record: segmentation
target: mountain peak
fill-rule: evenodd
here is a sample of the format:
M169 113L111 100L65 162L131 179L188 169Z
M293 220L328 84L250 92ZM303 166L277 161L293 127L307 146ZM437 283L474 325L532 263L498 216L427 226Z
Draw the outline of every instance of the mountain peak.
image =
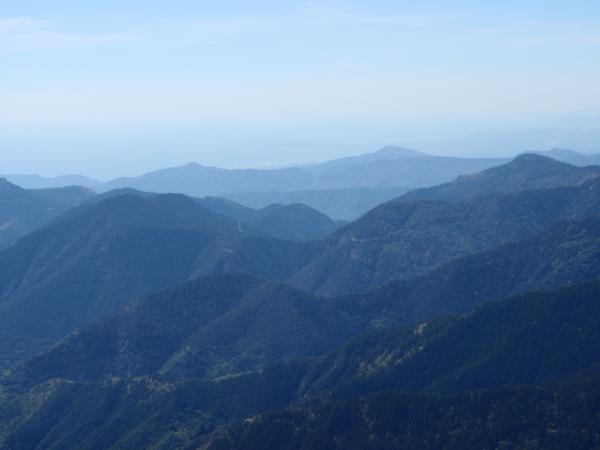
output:
M402 147L396 146L387 146L380 149L373 153L379 157L388 157L396 159L399 158L414 158L429 157L430 155L422 152Z
M513 164L528 163L556 163L557 161L549 157L542 155L534 153L524 153L517 156L512 162ZM561 164L566 164L565 162Z
M200 168L204 167L204 166L196 162L190 162L182 166L182 168L193 169Z

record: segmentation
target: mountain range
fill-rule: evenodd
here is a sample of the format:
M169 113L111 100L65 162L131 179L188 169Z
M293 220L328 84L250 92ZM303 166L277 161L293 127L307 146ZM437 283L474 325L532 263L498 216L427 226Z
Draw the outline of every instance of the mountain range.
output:
M279 283L267 282L248 275L212 275L141 299L111 316L80 330L44 354L25 363L9 378L35 384L54 378L76 381L91 381L108 377L127 377L158 374L171 378L214 377L239 374L291 356L304 357L330 350L359 332L423 322L440 315L467 313L481 303L531 291L580 284L600 278L600 215L588 219L560 223L534 237L507 244L496 249L453 261L422 277L389 283L373 291L360 295L320 299Z
M181 283L199 274L217 271L253 273L275 279L288 277L298 265L310 259L315 245L310 243L302 246L293 242L258 236L250 230L244 230L237 221L208 209L191 199L178 195L165 195L146 197L129 194L109 198L71 211L47 226L23 238L0 255L0 359L3 365L14 358L21 359L33 355L80 326L118 308L135 296ZM269 258L262 258L261 253L269 254Z
M372 188L420 187L435 185L452 179L461 174L478 172L483 169L504 163L508 159L484 159L445 157L432 156L400 148L386 147L374 153L331 161L311 166L264 170L256 169L244 169L228 170L191 163L184 166L165 169L131 178L120 178L95 186L96 191L102 192L125 187L146 191L164 193L175 192L197 197L230 195L245 192L291 191L323 189Z
M433 186L451 181L459 175L471 174L508 162L508 158L484 159L438 156L400 147L389 146L372 153L332 160L321 163L280 169L251 169L229 170L203 166L195 163L160 170L136 177L120 178L106 182L101 182L77 175L49 178L36 175L8 175L9 181L26 188L40 188L78 185L90 187L100 192L107 192L115 189L132 188L144 191L162 193L181 193L195 197L221 196L253 208L260 209L275 203L287 204L300 203L311 207L336 220L354 220L374 207L403 194L410 189ZM538 153L563 162L581 166L600 163L600 157L561 149L554 149Z
M409 200L421 196L418 190L377 207L356 221L343 227L325 239L317 258L296 273L290 280L295 285L316 293L329 296L365 291L397 278L405 278L427 272L444 263L456 258L495 247L504 243L533 235L553 223L567 219L581 218L595 214L599 207L600 179L590 176L588 168L578 168L541 157L534 157L540 164L530 164L530 156L522 156L506 165L483 172L473 180L471 189L464 186L470 184L461 179L439 188L442 192L455 191L454 183L469 191L481 192L481 197L461 202L434 199L436 190L424 190L434 200ZM526 172L536 172L539 165L542 172L547 161L569 173L574 170L580 175L569 179L573 186L519 192L508 194L489 194L503 190L502 186L512 185L511 174L518 173L520 178ZM566 184L564 173L559 170L554 180L546 179L544 186ZM536 187L534 175L528 177ZM507 180L505 185L497 180Z
M101 183L100 181L92 179L82 175L63 175L52 177L43 176L36 174L11 174L2 176L10 182L26 189L42 189L57 188L73 186L79 186L91 188Z
M492 249L502 244L532 236L563 220L583 219L597 213L600 200L600 180L592 179L580 185L589 176L588 169L578 169L582 179L570 178L575 186L487 196L466 202L409 202L397 200L385 204L321 240L302 242L278 239L269 234L274 228L287 229L291 235L305 223L297 217L307 217L306 223L317 224L313 216L322 217L316 212L306 215L307 207L270 207L258 212L220 199L195 199L173 194L141 194L129 191L105 194L70 212L46 227L25 237L0 255L0 336L0 360L5 367L33 356L77 328L118 309L134 297L176 285L201 275L215 273L247 273L267 280L288 281L298 288L328 297L367 292L395 279L405 279L424 274L454 259ZM524 166L535 170L528 157L521 157L505 166L483 173L484 178L497 179L496 169L509 181L508 173L521 172ZM573 166L558 163L570 174ZM555 181L562 185L565 178L560 174ZM546 159L536 156L543 168ZM301 214L284 215L290 209ZM331 230L337 225L326 221Z
M539 154L525 154L503 164L459 176L439 186L413 190L372 209L353 222L344 225L303 204L276 204L254 209L224 198L150 192L128 187L96 194L82 188L26 190L5 181L0 213L22 214L54 207L57 213L43 215L19 236L8 236L5 250L0 250L0 447L10 449L211 449L300 448L586 449L600 446L597 423L600 412L600 299L600 166L574 166ZM341 184L346 174L376 165L432 167L429 156L405 149L387 148L373 154L297 169L313 177L338 173ZM256 173L234 173L219 180L243 177L253 182Z

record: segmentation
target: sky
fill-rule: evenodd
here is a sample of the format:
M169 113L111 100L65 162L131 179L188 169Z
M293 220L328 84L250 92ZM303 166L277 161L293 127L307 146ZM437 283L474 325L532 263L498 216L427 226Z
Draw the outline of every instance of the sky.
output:
M600 2L584 1L339 1L307 2L283 1L148 1L106 0L101 2L8 0L0 2L0 173L81 173L103 179L191 162L227 167L259 167L320 160L370 151L387 144L426 148L429 143L473 132L553 128L579 117L587 124L600 116Z

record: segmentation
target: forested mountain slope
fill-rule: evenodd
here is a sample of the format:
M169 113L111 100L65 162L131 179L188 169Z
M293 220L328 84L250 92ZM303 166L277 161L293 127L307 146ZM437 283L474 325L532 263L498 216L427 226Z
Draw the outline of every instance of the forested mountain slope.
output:
M0 253L0 359L4 365L24 359L46 348L76 328L117 309L136 296L179 284L204 273L223 272L240 272L255 273L268 278L287 278L299 267L312 258L312 245L302 246L289 242L251 236L241 230L237 221L214 212L183 196L165 195L144 198L137 195L123 195L71 211L52 224L22 239L14 246Z
M318 257L291 278L293 284L319 294L329 296L366 291L394 279L406 278L425 273L444 263L463 256L491 249L508 242L534 235L557 221L582 218L595 214L600 210L600 179L594 179L582 185L567 187L489 196L465 202L450 202L425 200L411 202L399 200L389 202L374 209L358 220L338 230L326 240Z
M423 414L437 408L440 420L423 428L420 414L409 415L404 422L414 431L409 442L419 442L427 436L439 436L457 421L474 424L460 426L461 433L471 426L483 433L478 423L483 418L513 416L497 423L499 436L512 439L581 437L585 443L598 437L589 432L590 421L599 413L597 376L600 336L597 320L600 304L600 284L596 282L545 293L533 293L486 306L464 317L442 319L402 329L383 331L360 338L322 358L275 366L259 372L211 381L171 381L148 378L87 383L49 382L20 395L4 390L0 418L7 444L30 448L40 445L68 448L76 443L81 448L199 448L212 431L232 420L250 418L242 428L230 430L224 443L244 442L257 446L257 441L237 441L254 436L265 440L265 426L270 430L268 443L286 445L288 426L285 421L291 417L300 429L318 422L307 422L312 417L331 417L335 422L302 435L311 442L312 436L328 443L336 423L344 423L344 412L356 411L352 402L345 408L332 404L318 407L320 401L341 399L373 405L374 397L363 400L352 400L358 396L370 396L392 389L409 390L416 393L431 389L458 396L443 397L426 395L385 395L391 403L378 406L379 411L415 411L405 406L420 403ZM515 389L509 385L533 385L588 372L593 381L578 381L572 386ZM378 425L372 432L375 441L404 435L404 429L396 427L397 421L373 418ZM258 414L294 406L310 409L255 418ZM557 422L556 427L563 435L543 432L561 417L574 423ZM508 432L517 421L525 424L518 436ZM504 387L501 391L472 391L481 388L496 389ZM339 430L341 437L350 431L344 428Z

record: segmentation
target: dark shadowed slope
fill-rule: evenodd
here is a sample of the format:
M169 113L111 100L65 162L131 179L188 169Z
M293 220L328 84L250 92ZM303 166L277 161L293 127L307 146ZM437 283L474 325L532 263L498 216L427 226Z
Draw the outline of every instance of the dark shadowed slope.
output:
M388 283L381 288L360 296L332 298L330 303L347 314L369 320L378 325L415 323L442 314L452 314L468 312L479 303L539 289L549 289L593 280L600 277L600 215L588 219L560 223L533 237L504 245L496 249L455 260L421 277Z
M317 365L310 369L310 374L303 384L302 396L306 399L321 398L345 398L386 390L427 390L457 391L546 382L569 376L591 368L600 368L600 327L596 327L600 304L600 282L594 282L543 292L532 292L495 303L487 303L466 316L430 319L411 327L381 331L356 339L326 357Z
M44 349L72 330L121 306L134 296L181 283L192 277L205 273L229 271L236 272L254 272L269 278L287 278L299 266L306 264L312 247L297 245L268 238L246 237L237 221L214 212L183 196L167 195L144 198L137 195L126 195L107 199L102 202L71 211L53 224L26 237L0 255L0 355L3 365L23 359Z
M88 188L72 187L56 189L43 189L29 190L18 187L4 179L0 179L0 249L5 248L14 243L20 237L44 225L63 212L83 202L94 195Z
M0 410L0 417L7 443L33 448L43 442L45 446L89 448L198 448L214 429L231 421L249 418L244 427L261 427L243 436L261 436L261 442L245 441L247 446L231 448L278 448L286 443L290 435L278 432L282 415L255 417L262 413L292 406L299 407L323 400L349 400L361 395L372 395L392 389L419 391L430 388L451 393L484 387L493 388L518 384L536 384L571 376L597 367L600 347L600 329L597 325L600 303L598 282L547 293L535 293L486 306L462 318L449 318L398 330L388 330L360 338L325 357L299 363L279 365L259 372L212 381L166 381L157 379L113 380L97 383L50 382L18 396L4 392ZM413 430L417 439L425 433L442 437L446 428L461 423L461 434L472 420L477 431L481 420L496 419L485 427L503 425L496 413L512 416L512 421L497 430L506 433L518 422L524 423L519 435L535 437L540 428L574 432L580 437L599 412L597 382L578 381L573 388L559 386L514 388L507 387L500 391L468 392L457 398L407 394L391 404L395 409L413 405L403 422ZM356 422L343 413L353 414L354 407L339 408L330 403L332 423L322 416L323 426L299 434L310 441L317 432L326 444L336 426ZM371 433L376 440L402 432L391 419L379 423ZM416 427L426 414L438 410L439 421L428 421L428 427ZM241 429L234 429L225 433L236 443ZM297 413L306 419L310 418L310 409L302 409ZM573 403L565 400L577 397L577 413L573 415ZM553 422L561 417L574 418L574 422ZM369 417L371 413L363 410L359 421ZM320 417L320 406L316 406L316 417ZM301 419L297 424L303 431L304 423ZM546 432L544 436L558 436L554 433ZM399 397L386 394L390 400Z
M261 415L218 434L207 449L255 449L267 442L274 448L428 448L482 448L483 443L504 441L508 448L592 448L591 443L600 443L594 424L600 412L600 396L598 371L600 358L600 332L595 320L600 311L600 284L596 282L545 293L533 293L486 306L465 317L436 320L408 329L386 331L359 338L315 363L306 365L290 411ZM591 370L593 376L559 384L514 388L518 386L553 382ZM403 392L444 391L447 395L389 393L394 390Z
M522 191L578 185L594 178L600 177L600 166L578 167L543 156L535 154L523 154L507 164L491 168L479 173L471 175L464 175L451 182L440 186L412 191L403 196L403 200L410 201L425 199L456 201L463 201L486 195L501 193L512 193Z
M600 446L600 438L596 432L600 385L598 377L574 382L532 387L512 387L454 395L411 394L394 392L341 402L336 402L304 409L265 414L249 418L242 423L221 432L200 449L205 450L263 450L265 445L280 450L302 450L317 449L340 450L388 450L403 449L408 450L437 449L460 450L479 450L486 448L520 450L586 450Z
M211 378L259 369L275 362L320 354L340 344L351 336L349 328L337 312L325 309L325 305L319 299L285 285L263 281L247 275L223 274L199 278L182 286L146 297L118 312L73 334L53 349L31 360L3 379L19 384L25 383L31 387L51 378L62 378L77 381L99 380L108 377L130 377L143 375L160 374L173 378L207 377Z
M294 284L310 291L329 296L365 291L394 279L405 278L424 273L452 259L490 249L499 245L533 235L559 220L585 217L596 213L600 207L600 179L596 179L579 186L489 196L462 203L435 201L393 201L376 208L358 220L340 229L326 240L320 255L291 279Z

